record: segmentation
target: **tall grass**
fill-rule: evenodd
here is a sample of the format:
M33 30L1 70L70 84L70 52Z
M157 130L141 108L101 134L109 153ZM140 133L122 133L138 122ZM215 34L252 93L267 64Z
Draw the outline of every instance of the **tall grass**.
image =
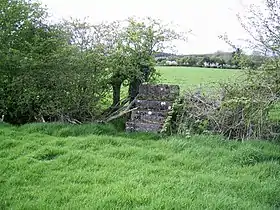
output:
M131 134L121 133L113 125L81 125L77 126L60 124L34 124L15 127L0 123L0 209L275 209L280 208L280 146L269 142L251 141L243 143L231 141L226 141L216 136L193 136L187 139L176 137L163 138L153 134Z

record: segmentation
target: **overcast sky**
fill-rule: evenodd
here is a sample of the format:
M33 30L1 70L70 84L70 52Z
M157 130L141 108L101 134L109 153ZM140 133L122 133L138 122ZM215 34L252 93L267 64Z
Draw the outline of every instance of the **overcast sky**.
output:
M177 45L178 53L186 54L195 53L210 53L219 50L227 51L232 49L222 41L218 39L218 36L226 32L232 40L236 40L240 38L245 38L246 34L240 26L235 15L245 9L242 5L247 5L251 3L258 3L262 0L40 0L43 4L47 5L51 13L56 19L74 17L81 18L89 16L92 22L108 21L117 20L121 20L131 16L143 17L148 16L161 19L167 22L173 22L181 26L180 30L188 31L190 28L192 32L187 43L181 43Z

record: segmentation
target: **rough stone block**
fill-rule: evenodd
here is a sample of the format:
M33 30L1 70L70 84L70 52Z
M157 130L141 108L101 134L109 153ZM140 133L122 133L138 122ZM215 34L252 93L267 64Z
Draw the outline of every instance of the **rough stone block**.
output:
M131 122L131 121L126 123L126 131L129 132L153 132L158 133L162 128L162 124L156 123L147 123L135 122Z
M131 121L135 122L152 123L158 123L163 124L166 118L167 114L167 112L166 111L162 111L160 112L143 110L141 111L137 110L139 111L133 111L131 115Z
M174 101L179 95L180 90L178 85L170 85L162 84L154 85L148 84L144 84L140 86L139 92L138 99L152 100L169 101Z
M172 102L168 101L157 101L141 100L136 100L135 102L135 106L138 107L138 110L146 110L163 111L168 110L168 111L172 109Z
M171 111L173 102L179 95L179 86L175 85L167 85L163 84L157 85L149 85L145 84L140 86L139 93L135 102L135 106L138 109L131 113L131 119L126 124L126 131L131 132L160 132L167 116L169 111Z

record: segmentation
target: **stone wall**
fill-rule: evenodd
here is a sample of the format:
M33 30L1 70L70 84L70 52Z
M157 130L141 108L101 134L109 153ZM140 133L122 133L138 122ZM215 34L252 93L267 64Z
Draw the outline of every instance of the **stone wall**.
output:
M174 101L179 95L179 85L164 85L166 84L152 85L145 84L140 86L139 93L135 102L135 106L137 109L132 112L130 120L126 124L126 130L130 132L134 131L147 132L160 132L167 116L169 111L172 109L172 105Z

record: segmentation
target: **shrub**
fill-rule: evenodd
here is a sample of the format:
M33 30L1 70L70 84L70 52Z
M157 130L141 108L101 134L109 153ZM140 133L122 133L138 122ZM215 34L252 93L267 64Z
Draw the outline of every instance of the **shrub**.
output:
M220 84L219 88L212 88L207 91L202 89L198 92L189 91L174 104L174 108L165 124L164 131L168 133L175 133L183 135L196 134L220 134L230 139L274 139L278 138L278 133L276 132L279 128L278 123L269 119L269 113L277 102L277 97L268 86L261 86L261 84L254 84L246 82L243 84Z
M0 116L5 115L4 121L15 124L20 124L37 121L67 121L74 118L80 121L88 121L93 119L101 112L101 102L109 90L106 81L106 71L104 67L104 56L100 56L100 53L95 50L82 51L76 46L69 43L69 36L63 28L57 25L48 23L47 18L47 11L40 4L25 0L15 1L4 0L0 4L0 10L5 12L0 13L0 52L1 56L0 65L0 73L1 77L0 84Z

